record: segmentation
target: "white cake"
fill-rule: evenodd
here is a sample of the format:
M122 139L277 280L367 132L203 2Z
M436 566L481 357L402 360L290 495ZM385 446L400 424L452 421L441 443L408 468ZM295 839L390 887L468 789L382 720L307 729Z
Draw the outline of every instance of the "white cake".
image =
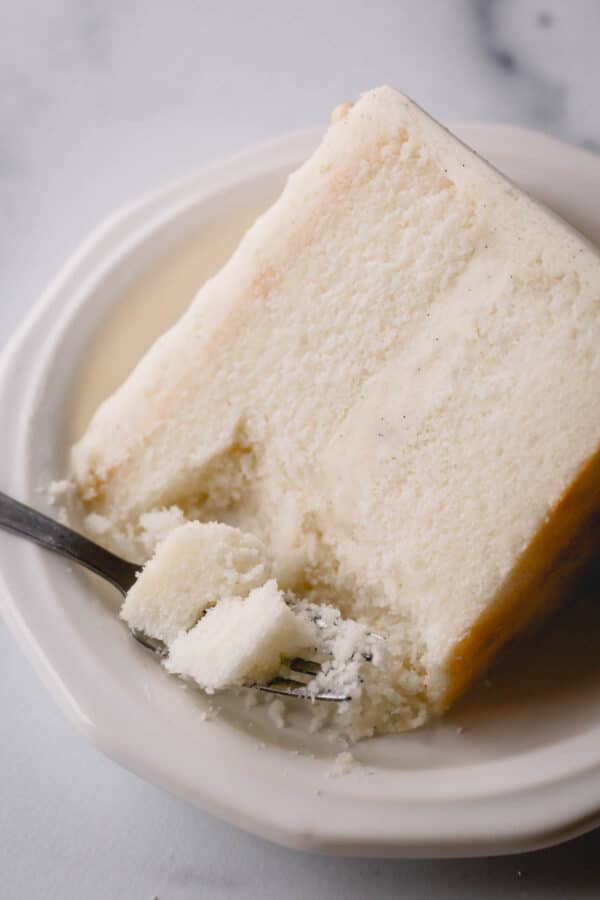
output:
M264 584L271 571L269 560L261 541L256 537L220 523L190 522L171 531L159 545L156 554L145 566L137 581L128 593L120 614L131 627L169 644L182 632L194 626L206 609L225 597L246 597L251 590Z
M298 656L304 650L314 650L316 630L306 618L292 613L273 579L252 590L247 598L225 597L206 613L190 631L181 634L171 645L166 664L168 671L191 678L208 692L260 682L267 682L277 675L283 660Z
M290 179L281 197L248 233L229 263L203 288L181 321L155 344L121 388L101 406L72 456L73 477L84 509L111 522L103 539L124 553L143 552L143 515L176 506L186 518L224 521L257 535L269 550L280 585L316 599L325 599L386 637L394 659L394 677L368 676L356 723L363 733L409 728L444 710L509 640L567 596L574 572L591 552L585 528L600 506L600 259L596 251L560 219L530 199L402 95L381 87L340 113L314 155Z
M191 522L178 526L173 516L173 528L160 542L125 598L120 615L131 627L166 643L168 652L164 665L169 672L187 677L209 692L269 681L283 672L284 665L304 650L307 659L323 663L313 678L303 679L307 695L335 694L355 703L350 710L344 704L340 723L348 734L355 732L354 721L360 710L365 668L377 667L382 674L388 662L385 640L368 632L367 627L351 619L343 619L335 607L310 602L288 592L284 593L270 576L271 564L263 543L253 535L220 523Z

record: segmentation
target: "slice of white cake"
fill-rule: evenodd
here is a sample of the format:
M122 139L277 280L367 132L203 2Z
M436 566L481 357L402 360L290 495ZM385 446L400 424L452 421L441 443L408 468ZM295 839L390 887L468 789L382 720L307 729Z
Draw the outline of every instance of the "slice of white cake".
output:
M208 611L190 631L182 634L172 643L165 667L172 673L190 677L208 692L259 682L268 682L277 674L283 659L289 659L314 646L316 638L315 629L306 618L293 614L273 579L251 591L247 598L226 597Z
M393 656L393 678L371 666L354 724L360 733L408 728L443 710L483 670L503 645L567 596L575 571L591 552L587 526L600 507L600 259L596 251L561 220L529 198L398 92L380 87L337 116L315 154L290 179L281 197L247 234L229 263L203 288L181 321L155 344L121 388L101 406L72 456L73 475L84 510L111 521L105 538L126 553L142 534L144 514L175 506L188 518L224 520L260 536L274 559L274 573L282 587L332 603L386 637Z
M146 565L127 595L120 614L130 626L169 644L180 632L190 630L206 609L224 597L245 597L251 590L264 584L270 574L270 565L263 543L256 537L220 523L191 522L175 528L160 543L154 556Z

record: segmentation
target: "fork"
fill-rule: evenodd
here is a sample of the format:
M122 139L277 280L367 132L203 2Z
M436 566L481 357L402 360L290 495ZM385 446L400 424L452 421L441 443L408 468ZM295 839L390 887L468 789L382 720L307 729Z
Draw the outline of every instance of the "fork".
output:
M70 528L5 494L0 491L0 528L29 539L45 549L52 551L85 567L109 582L125 596L136 580L140 571L140 566L123 559ZM306 691L308 681L320 672L321 664L317 662L296 657L286 664L288 669L296 675L308 676L307 682L292 677L278 676L268 683L254 683L247 686L265 692L304 699L339 702L348 700L346 695L332 691L310 694ZM168 649L165 643L148 635L137 629L130 628L130 633L137 642L160 658L167 657Z

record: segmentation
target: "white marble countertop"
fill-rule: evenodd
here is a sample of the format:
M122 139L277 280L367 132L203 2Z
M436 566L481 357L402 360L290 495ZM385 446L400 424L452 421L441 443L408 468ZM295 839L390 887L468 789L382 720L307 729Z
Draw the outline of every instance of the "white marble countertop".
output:
M394 84L444 120L488 119L522 123L600 149L600 107L598 103L600 6L596 0L309 0L263 0L100 3L95 0L22 0L4 8L0 33L0 205L4 225L0 239L0 341L5 342L55 271L90 229L117 206L208 159L284 130L325 121L333 105L379 83ZM0 893L4 900L135 898L169 900L193 898L392 898L583 898L600 896L600 831L559 848L519 857L470 861L360 861L305 856L266 844L212 819L125 772L90 748L65 722L0 623L0 712L1 720Z

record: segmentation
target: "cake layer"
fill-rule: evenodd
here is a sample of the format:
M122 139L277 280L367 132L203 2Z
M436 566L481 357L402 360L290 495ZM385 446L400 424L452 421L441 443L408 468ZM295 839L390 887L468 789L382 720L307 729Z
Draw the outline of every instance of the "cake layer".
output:
M562 221L529 198L403 96L386 87L369 92L332 124L316 154L290 178L281 198L250 230L231 260L201 291L179 323L156 343L122 387L100 408L73 454L73 474L84 508L111 521L108 539L123 552L140 551L143 515L176 505L186 517L227 521L261 537L274 560L274 573L282 587L331 602L386 636L395 658L395 680L365 686L365 731L409 727L443 708L486 666L499 647L566 594L574 560L582 561L586 523L599 507L600 385L600 260L596 251Z

